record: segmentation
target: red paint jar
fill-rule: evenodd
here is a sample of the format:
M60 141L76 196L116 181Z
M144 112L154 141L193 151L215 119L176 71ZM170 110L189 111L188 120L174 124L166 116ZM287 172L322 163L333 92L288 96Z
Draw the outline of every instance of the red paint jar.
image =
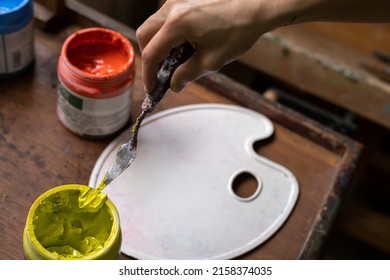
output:
M130 114L130 99L135 72L135 60L133 47L126 37L115 31L103 28L89 28L78 31L67 38L63 45L58 63L58 96L57 111L60 121L71 131L81 136L99 138L111 135L121 129L128 121Z

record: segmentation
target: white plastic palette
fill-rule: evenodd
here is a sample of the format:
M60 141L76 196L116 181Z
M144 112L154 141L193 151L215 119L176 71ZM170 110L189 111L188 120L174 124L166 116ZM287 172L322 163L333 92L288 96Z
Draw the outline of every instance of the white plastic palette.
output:
M145 119L139 133L137 156L133 164L105 189L109 197L115 204L119 211L123 236L122 253L138 259L228 259L236 257L260 245L278 230L289 216L296 202L299 190L297 182L292 173L285 168L257 154L253 149L254 142L272 136L273 126L269 119L258 113L238 106L209 104L202 104L174 108L151 116ZM112 142L101 154L92 172L89 184L94 187L99 183L113 160L119 146L130 139L131 133L129 129ZM253 174L259 185L251 197L243 198L235 194L232 188L233 180L243 172Z

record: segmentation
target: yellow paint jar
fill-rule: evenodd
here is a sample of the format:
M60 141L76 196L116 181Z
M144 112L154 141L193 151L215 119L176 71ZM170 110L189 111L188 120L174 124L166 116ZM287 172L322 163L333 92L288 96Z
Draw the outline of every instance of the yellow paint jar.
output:
M23 246L26 259L63 259L74 260L117 259L119 255L121 243L121 232L118 212L111 200L102 193L100 205L95 205L93 209L79 206L79 199L80 195L88 191L90 187L84 185L70 184L54 188L44 193L33 203L28 214L23 236Z

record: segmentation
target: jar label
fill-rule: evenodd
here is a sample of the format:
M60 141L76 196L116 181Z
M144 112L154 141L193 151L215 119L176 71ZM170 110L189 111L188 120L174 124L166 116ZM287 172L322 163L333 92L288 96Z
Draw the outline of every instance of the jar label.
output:
M59 118L66 127L78 135L102 137L114 133L123 127L129 119L130 113L130 96L132 88L131 87L120 95L112 98L104 99L95 99L82 96L77 94L70 90L60 82L58 84L58 97L57 110Z
M27 66L33 61L34 53L34 36L33 23L32 21L22 29L16 32L4 35L0 35L0 74L10 74L21 70Z

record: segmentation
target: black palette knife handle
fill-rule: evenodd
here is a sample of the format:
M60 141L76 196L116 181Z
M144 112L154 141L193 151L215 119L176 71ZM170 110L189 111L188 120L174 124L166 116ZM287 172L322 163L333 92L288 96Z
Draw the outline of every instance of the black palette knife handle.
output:
M173 49L168 57L163 61L161 66L157 74L157 85L153 91L147 94L148 97L153 104L152 106L152 110L159 101L164 97L170 86L171 79L174 72L177 68L179 66L185 62L196 52L189 42L187 42Z

